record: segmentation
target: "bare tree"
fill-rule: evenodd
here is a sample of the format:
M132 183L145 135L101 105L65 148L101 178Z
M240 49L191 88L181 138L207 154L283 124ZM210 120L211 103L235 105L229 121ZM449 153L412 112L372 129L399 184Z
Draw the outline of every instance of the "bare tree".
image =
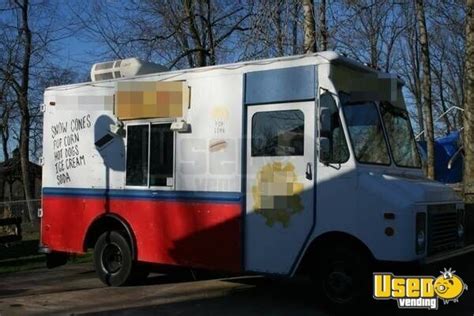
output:
M466 88L465 86L466 95L464 109L464 149L465 155L463 180L464 178L463 188L465 200L466 203L474 203L474 0L467 0L466 31L466 67Z
M400 74L405 81L408 90L413 98L411 103L415 109L411 112L418 126L418 131L421 132L424 130L421 87L421 68L419 43L418 38L417 21L413 2L408 5L402 7L402 16L406 25L405 32L402 34L398 49L400 58L397 67ZM420 140L424 140L424 133L420 133Z
M40 122L39 101L44 91L37 91L35 88L44 70L40 68L48 54L47 48L53 42L62 38L66 35L62 23L57 21L54 13L56 7L42 1L18 0L13 0L0 6L1 12L9 12L0 21L0 83L2 87L2 97L0 101L2 108L2 143L4 156L8 156L8 146L13 141L18 141L18 145L24 196L27 202L29 220L34 220L36 213L32 201L34 184L30 171L31 144L36 142L40 139L32 139L32 126ZM38 101L36 104L32 100Z
M435 162L434 139L432 107L431 76L431 70L428 35L426 27L426 23L423 0L416 0L415 5L415 9L417 18L419 34L419 39L421 50L421 54L423 74L422 80L423 112L424 124L425 130L424 130L427 147L427 177L431 179L435 179L435 172L434 168Z
M301 8L301 5L299 0L293 0L291 6L291 24L292 38L291 42L292 46L292 54L294 55L298 54L299 47L298 42L298 33L299 29L298 25L300 15L299 12Z
M325 0L321 0L319 6L319 27L320 33L319 31L320 37L320 48L323 52L324 51L328 50L328 45L329 37L327 24L326 17L326 13L327 1Z
M276 32L276 41L278 54L279 56L283 56L285 55L284 48L284 42L285 40L283 32L282 19L282 11L283 7L282 4L283 1L277 1L277 5L276 7L273 21L274 21Z
M34 206L32 202L32 181L29 168L30 163L29 156L30 119L29 96L30 65L32 52L32 32L29 25L29 11L30 7L29 0L15 0L14 2L19 12L20 23L19 28L19 34L22 52L21 51L22 59L18 66L20 73L19 80L12 80L18 99L18 105L21 116L20 131L20 142L19 146L20 154L20 160L25 199L27 200L29 220L35 219L35 213Z
M128 10L124 10L122 3L94 3L85 11L82 4L75 9L76 17L81 21L87 37L99 43L105 44L105 55L109 58L123 58L133 56L166 64L171 68L190 67L197 67L215 64L226 60L227 55L233 55L236 51L231 47L239 45L236 41L236 33L248 30L247 21L251 15L247 6L241 3L228 0L224 1L205 0L201 1L193 0L184 0L180 1L168 0L159 1L151 0L132 1Z
M9 82L3 78L1 79L0 94L0 126L1 142L4 162L10 158L9 151L10 131L12 127L11 124L15 116L15 107L16 105L14 101L11 96L11 89L9 89Z
M449 2L440 1L436 3L429 2L426 6L427 10L430 14L430 22L431 34L437 34L430 39L430 56L433 81L433 115L438 118L442 114L442 119L436 125L436 119L434 129L435 137L455 130L459 130L462 126L461 112L453 109L463 107L464 100L465 62L465 18L466 14L465 5L465 1L454 0Z
M433 66L433 70L435 86L438 93L438 101L441 107L439 112L440 118L442 115L442 119L445 125L447 135L453 130L449 115L444 115L448 110L448 108L445 96L444 87L445 87L444 80L445 73L444 64L440 62ZM441 54L440 57L443 58L445 57L445 50L441 50Z
M316 36L314 12L314 7L313 0L303 0L302 3L304 14L304 53L309 53L317 51L316 42Z
M251 9L249 21L249 31L240 33L239 41L243 44L244 50L237 60L245 60L250 59L265 58L298 54L302 52L302 37L301 30L303 26L303 17L301 7L301 0L263 0L254 2L256 3L248 8Z
M332 18L337 26L335 29L335 33L332 37L336 48L342 52L363 63L368 64L374 68L379 68L389 72L392 69L397 41L406 28L403 22L402 15L400 11L400 7L389 1L382 1L361 0L357 1L343 1L332 4Z

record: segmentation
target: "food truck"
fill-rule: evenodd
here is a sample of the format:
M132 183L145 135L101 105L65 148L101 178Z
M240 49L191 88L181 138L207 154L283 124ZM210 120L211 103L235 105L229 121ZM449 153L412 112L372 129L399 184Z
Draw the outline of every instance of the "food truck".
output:
M99 278L108 285L118 286L144 279L151 266L173 266L288 277L303 273L311 275L329 301L343 304L356 300L373 262L399 262L428 263L474 251L474 216L466 211L460 199L447 185L425 179L402 92L403 82L396 76L375 70L337 53L327 52L174 71L134 59L94 64L90 82L48 88L44 93L43 190L41 217L41 251L47 254L49 266L58 265L67 255L82 254L93 248L95 265Z

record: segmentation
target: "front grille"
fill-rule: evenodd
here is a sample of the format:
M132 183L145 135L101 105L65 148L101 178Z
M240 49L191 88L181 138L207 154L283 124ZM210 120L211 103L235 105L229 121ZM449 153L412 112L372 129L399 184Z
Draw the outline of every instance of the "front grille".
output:
M428 206L428 255L430 255L455 249L458 244L458 215L455 204L445 204L443 205L432 205Z

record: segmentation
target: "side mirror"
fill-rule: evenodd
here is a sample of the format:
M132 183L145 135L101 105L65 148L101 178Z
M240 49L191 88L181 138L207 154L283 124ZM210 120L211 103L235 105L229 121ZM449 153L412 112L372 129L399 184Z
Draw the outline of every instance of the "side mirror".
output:
M331 148L330 139L326 137L320 137L319 140L319 158L321 162L326 164L329 163L331 156Z
M332 114L331 110L327 107L321 107L320 112L320 133L323 135L331 132L332 128Z

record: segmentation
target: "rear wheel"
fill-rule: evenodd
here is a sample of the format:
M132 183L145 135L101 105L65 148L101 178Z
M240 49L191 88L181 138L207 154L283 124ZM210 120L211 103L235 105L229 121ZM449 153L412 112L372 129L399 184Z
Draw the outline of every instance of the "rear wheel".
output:
M103 283L110 286L120 286L135 283L142 281L147 277L148 273L145 267L139 266L133 259L130 245L127 239L120 232L114 231L103 233L98 239L94 248L94 263L98 276Z

